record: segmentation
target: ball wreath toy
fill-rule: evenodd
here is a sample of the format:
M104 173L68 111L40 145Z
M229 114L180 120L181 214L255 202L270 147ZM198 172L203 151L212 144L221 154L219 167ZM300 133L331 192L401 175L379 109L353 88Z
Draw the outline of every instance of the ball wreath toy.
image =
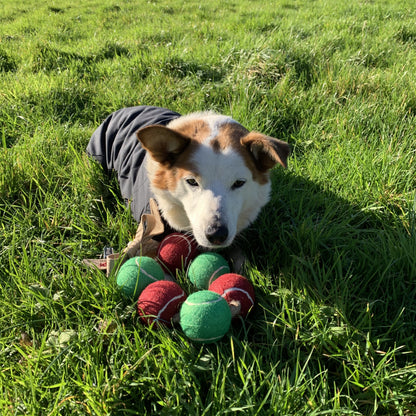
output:
M144 256L137 256L139 257L134 257L126 261L120 268L117 274L116 283L119 288L124 295L135 299L136 300L140 294L145 288L147 286L154 281L163 280L165 276L163 270L156 260L152 258Z
M160 280L149 284L142 292L139 297L137 304L137 308L142 321L150 326L154 321L156 325L163 324L169 327L172 326L172 319L179 313L180 307L186 299L187 295L183 290L176 282L164 280Z
M163 239L158 248L157 257L164 268L173 275L175 275L177 270L185 269L192 260L194 258L198 255L198 246L193 237L180 233L171 233Z
M199 255L191 262L188 271L189 280L199 289L208 289L209 285L216 279L223 274L230 273L230 268L226 260L220 254L213 252L207 252Z
M225 299L218 294L214 292L206 290L201 290L190 295L182 305L180 311L180 326L187 337L196 342L207 343L211 343L220 340L229 330L231 323L231 310Z
M252 284L244 277L238 274L232 273L222 275L218 278L209 286L209 290L217 293L225 299L230 306L233 317L238 315L245 317L254 305L255 301L255 293Z

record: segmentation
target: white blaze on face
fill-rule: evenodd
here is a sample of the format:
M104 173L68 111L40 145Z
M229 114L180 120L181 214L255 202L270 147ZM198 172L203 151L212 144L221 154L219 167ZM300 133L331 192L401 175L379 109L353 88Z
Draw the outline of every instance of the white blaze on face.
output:
M218 127L230 119L225 117L214 117L210 120L211 133L201 144L192 156L192 161L196 171L183 178L177 189L195 237L199 244L208 247L225 246L230 245L237 233L255 219L263 202L258 203L268 197L269 185L261 185L253 180L253 175L251 171L246 165L244 159L241 154L231 147L226 147L221 151L214 151L211 142L219 133ZM209 231L222 226L227 232L227 238L220 244L213 244L208 238Z
M211 228L222 226L228 230L228 236L223 244L228 245L234 238L237 232L237 221L242 205L244 188L233 189L233 184L238 180L250 180L251 174L250 170L246 168L242 159L238 154L232 152L216 153L209 146L202 146L194 156L194 162L197 167L197 174L194 178L199 186L190 186L187 180L190 178L185 178L185 195L183 199L184 207L192 226L197 241L201 241L209 247L210 243L207 238L207 234ZM203 159L203 163L197 163Z

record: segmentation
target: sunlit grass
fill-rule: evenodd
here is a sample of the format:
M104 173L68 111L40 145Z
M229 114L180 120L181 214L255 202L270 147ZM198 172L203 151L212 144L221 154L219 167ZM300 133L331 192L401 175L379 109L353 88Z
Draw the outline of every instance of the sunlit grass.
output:
M416 14L412 1L397 2L285 1L257 2L93 1L76 4L62 0L51 3L0 1L0 409L1 415L126 415L130 414L191 415L244 414L257 415L409 415L416 412L415 320L416 274L415 112ZM249 257L245 273L255 286L257 305L247 320L234 323L229 334L216 345L192 344L179 329L157 331L139 324L134 307L118 294L113 277L85 268L81 259L99 256L105 244L121 250L134 235L136 225L119 197L118 184L85 156L85 148L93 131L110 112L122 107L145 104L164 106L182 113L210 109L231 115L248 127L290 142L293 151L288 170L274 170L272 199L254 226L237 240Z

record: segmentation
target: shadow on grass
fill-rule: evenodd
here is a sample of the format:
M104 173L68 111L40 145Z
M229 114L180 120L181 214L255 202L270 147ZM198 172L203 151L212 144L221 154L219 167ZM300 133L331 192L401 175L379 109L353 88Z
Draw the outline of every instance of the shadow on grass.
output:
M91 64L103 61L108 59L110 60L122 56L129 56L130 54L129 50L120 44L109 42L96 53L86 55L82 55L75 52L66 52L48 44L42 44L38 45L37 49L34 53L33 71L53 71L58 70L62 71L68 69L77 62L81 63L86 69L90 68Z
M317 304L336 308L358 331L368 332L386 348L404 344L407 349L414 350L416 344L413 337L416 318L416 286L412 280L416 273L416 228L414 207L409 207L409 217L403 221L396 215L385 208L365 208L352 204L333 193L306 179L276 170L273 176L273 197L254 225L245 234L245 251L249 254L251 263L257 269L273 276L272 290L288 289L294 293L304 293Z

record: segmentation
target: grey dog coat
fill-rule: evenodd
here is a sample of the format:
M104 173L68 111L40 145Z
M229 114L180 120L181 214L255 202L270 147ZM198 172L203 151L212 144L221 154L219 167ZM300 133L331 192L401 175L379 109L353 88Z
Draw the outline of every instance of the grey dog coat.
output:
M91 137L87 149L87 153L99 162L106 172L116 171L121 193L126 203L131 203L131 209L134 219L139 223L142 215L150 212L149 202L153 195L151 191L146 169L146 163L147 153L137 138L136 133L139 129L151 125L165 125L174 119L178 118L180 114L164 108L149 106L126 107L111 114L105 120L95 131Z

